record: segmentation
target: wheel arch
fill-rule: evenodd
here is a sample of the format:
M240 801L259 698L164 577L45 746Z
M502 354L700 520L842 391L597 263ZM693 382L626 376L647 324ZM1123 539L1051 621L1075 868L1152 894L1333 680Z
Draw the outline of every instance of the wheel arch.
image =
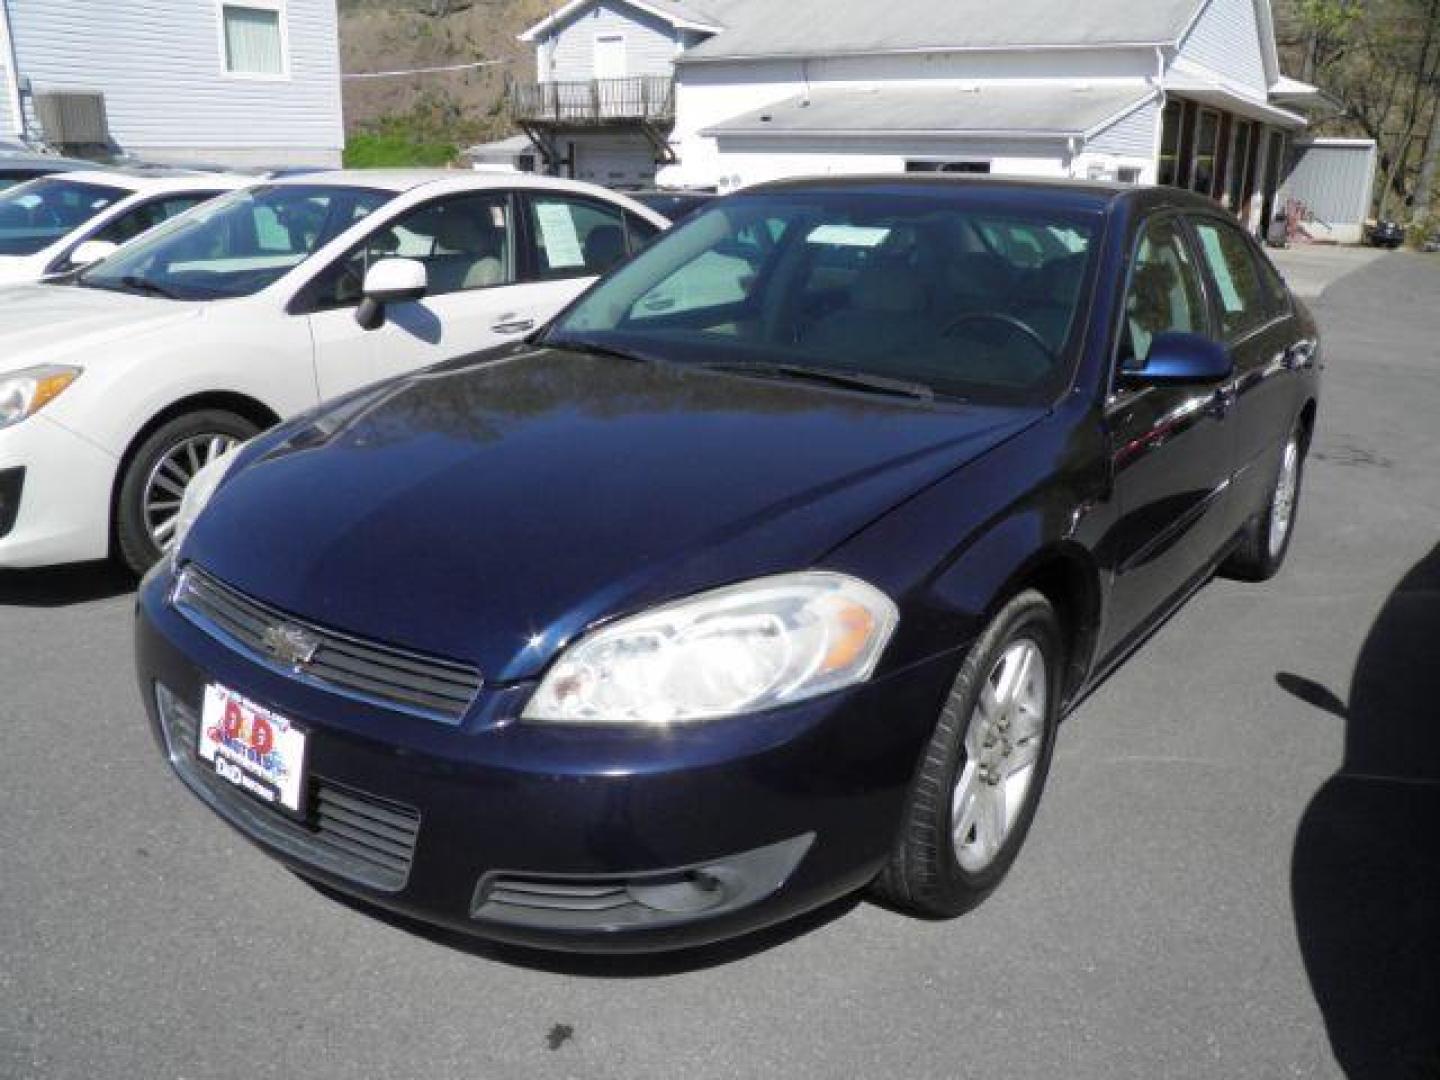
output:
M1301 451L1308 452L1312 442L1318 413L1318 403L1316 398L1312 396L1307 399L1300 412L1299 417L1303 443Z
M1040 592L1054 608L1062 629L1066 659L1061 700L1070 701L1084 683L1091 669L1099 638L1103 601L1100 570L1090 552L1074 542L1057 542L1036 551L1020 564L995 594L986 613L987 622L1013 597L1029 589Z
M114 552L116 544L116 522L120 492L131 463L142 444L157 429L172 420L190 413L213 409L228 411L243 417L264 430L279 424L281 418L274 410L256 398L234 391L206 391L178 399L155 413L135 431L119 459L111 487L109 513L110 549Z

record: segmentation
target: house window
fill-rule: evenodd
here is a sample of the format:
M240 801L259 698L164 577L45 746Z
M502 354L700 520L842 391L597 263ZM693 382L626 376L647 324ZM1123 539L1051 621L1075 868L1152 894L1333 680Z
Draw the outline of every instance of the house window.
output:
M1181 137L1182 106L1180 102L1172 100L1164 108L1157 180L1160 185L1175 186L1179 175L1179 156Z
M1209 195L1214 185L1219 128L1219 113L1209 110L1201 110L1197 132L1190 189L1202 194Z
M286 62L282 10L276 5L256 6L225 3L221 5L223 58L226 72L233 75L283 78L286 72Z
M1253 173L1252 159L1254 150L1253 134L1255 126L1252 122L1241 121L1233 124L1233 144L1230 155L1230 163L1226 188L1226 202L1229 208L1238 215L1243 216L1247 197L1245 193L1246 176Z

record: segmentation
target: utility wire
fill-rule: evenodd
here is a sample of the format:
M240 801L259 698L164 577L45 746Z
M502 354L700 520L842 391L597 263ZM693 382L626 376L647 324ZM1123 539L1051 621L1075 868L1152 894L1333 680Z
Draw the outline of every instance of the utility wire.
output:
M379 79L461 71L508 64L510 60L498 59L462 64L375 72L342 74L341 78L347 80Z

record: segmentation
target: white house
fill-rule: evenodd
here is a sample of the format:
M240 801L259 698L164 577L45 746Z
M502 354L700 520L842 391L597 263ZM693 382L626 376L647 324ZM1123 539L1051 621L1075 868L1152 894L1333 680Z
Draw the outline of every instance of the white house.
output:
M161 161L273 166L338 164L344 143L341 100L336 0L0 0L0 139L49 144L71 152L92 153L106 147Z
M1294 109L1314 97L1314 89L1280 75L1269 0L1087 0L1083 5L1041 0L660 0L572 0L521 36L537 48L537 81L515 87L515 114L554 170L604 182L730 189L783 176L869 172L942 171L1093 178L1175 184L1212 194L1257 227L1270 216L1289 139L1307 123Z

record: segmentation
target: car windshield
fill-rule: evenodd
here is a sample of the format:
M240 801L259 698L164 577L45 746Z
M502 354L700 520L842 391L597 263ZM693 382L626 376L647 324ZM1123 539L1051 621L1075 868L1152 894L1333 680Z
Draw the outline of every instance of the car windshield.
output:
M546 342L675 362L736 369L767 377L843 380L883 392L905 384L940 396L998 403L1031 403L1050 399L1065 378L1099 211L1035 209L990 192L916 193L845 191L824 193L779 192L727 197L695 215L596 286L553 325Z
M47 177L16 185L0 193L0 255L29 255L40 251L66 236L129 194L126 189L94 183Z
M341 185L286 185L246 189L199 206L134 241L76 278L79 285L187 300L227 299L251 295L273 283L333 239L394 197L392 192Z

